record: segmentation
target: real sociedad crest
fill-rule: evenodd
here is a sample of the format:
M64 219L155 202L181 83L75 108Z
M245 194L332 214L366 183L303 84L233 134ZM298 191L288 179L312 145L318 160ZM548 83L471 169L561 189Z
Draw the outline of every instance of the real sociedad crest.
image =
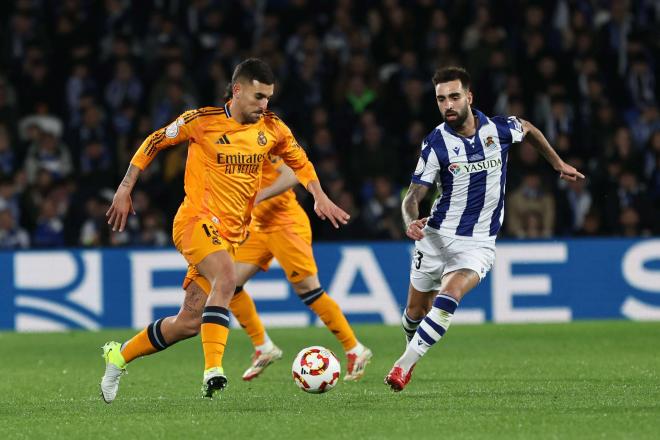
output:
M496 145L494 141L492 136L488 136L484 141L485 147L488 148L494 148Z

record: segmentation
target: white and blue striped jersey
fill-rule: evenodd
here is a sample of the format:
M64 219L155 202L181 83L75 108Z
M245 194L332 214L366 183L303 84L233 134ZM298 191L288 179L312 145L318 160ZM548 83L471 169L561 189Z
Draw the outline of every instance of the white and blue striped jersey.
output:
M427 225L438 230L441 235L463 239L494 241L504 218L504 200L508 151L511 145L522 141L523 131L521 121L516 117L488 117L478 110L472 109L479 122L475 135L471 137L460 136L446 123L439 124L423 141L421 154L412 178L412 183L430 186L437 181L442 194L435 200Z

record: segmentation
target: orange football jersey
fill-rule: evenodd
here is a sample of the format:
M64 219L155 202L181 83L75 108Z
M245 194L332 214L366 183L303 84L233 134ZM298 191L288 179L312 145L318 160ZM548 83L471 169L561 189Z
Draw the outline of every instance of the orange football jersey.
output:
M146 168L160 150L187 140L189 141L184 183L186 195L178 213L188 216L207 216L215 222L220 233L229 240L239 242L245 238L256 193L260 186L263 162L268 160L269 153L280 157L294 172L303 185L318 179L313 166L287 126L269 110L254 124L241 124L231 117L228 103L223 108L207 107L185 112L172 123L148 136L132 158L131 163L142 170Z
M276 196L261 202L254 207L250 229L263 232L270 232L286 225L295 224L303 224L309 221L307 215L296 199L295 193L293 189L289 189L284 192ZM282 159L274 155L269 155L264 162L262 175L261 188L265 188L274 182L279 176L278 168L283 165Z

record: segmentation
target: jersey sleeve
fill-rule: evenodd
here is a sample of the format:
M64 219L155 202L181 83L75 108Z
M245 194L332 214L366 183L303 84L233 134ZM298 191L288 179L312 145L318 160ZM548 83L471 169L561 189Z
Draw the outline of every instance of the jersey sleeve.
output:
M422 145L422 150L416 167L411 180L412 183L428 186L432 186L435 181L437 175L441 169L441 165L435 152L431 145L425 140Z
M510 132L512 138L511 143L518 143L522 141L524 133L521 120L516 116L509 116L507 119L507 125Z
M162 150L185 141L196 137L199 130L200 119L199 117L203 110L193 110L182 113L177 119L167 126L152 133L145 139L134 155L130 163L135 166L143 170L147 167L158 153Z
M506 144L508 145L521 142L524 136L522 121L516 116L496 116L490 119L496 125L501 144Z
M279 133L278 141L269 153L272 155L279 156L285 164L289 166L294 172L300 183L306 188L309 182L318 180L313 164L309 160L303 148L298 143L290 130L285 124L278 120L276 121Z

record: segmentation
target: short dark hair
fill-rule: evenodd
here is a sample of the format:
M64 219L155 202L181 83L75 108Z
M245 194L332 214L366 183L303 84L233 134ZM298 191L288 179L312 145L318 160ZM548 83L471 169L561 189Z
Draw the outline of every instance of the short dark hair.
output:
M471 85L471 79L469 74L464 68L460 67L450 66L452 67L447 67L436 70L434 74L432 80L435 87L439 84L456 80L460 80L462 86L465 90L469 90Z
M245 80L249 82L256 80L267 85L271 85L275 83L274 75L269 65L260 59L253 58L249 58L237 65L232 76L232 84L234 84L240 80Z

